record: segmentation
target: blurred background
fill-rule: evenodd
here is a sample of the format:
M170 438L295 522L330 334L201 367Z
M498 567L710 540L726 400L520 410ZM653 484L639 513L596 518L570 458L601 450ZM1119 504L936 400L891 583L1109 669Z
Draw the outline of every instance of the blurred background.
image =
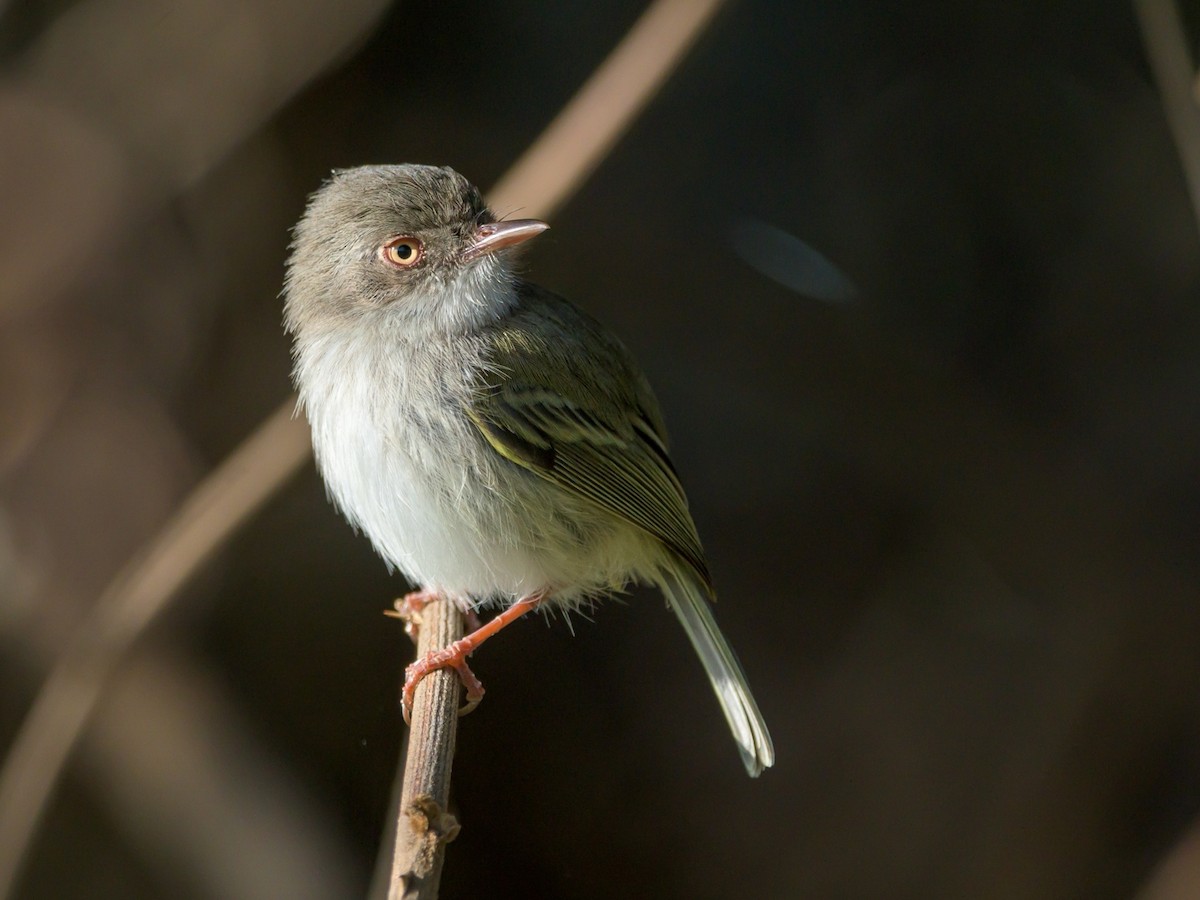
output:
M696 659L660 598L645 591L596 609L592 622L521 622L475 657L489 697L460 727L452 806L464 830L447 852L443 897L1098 898L1200 897L1200 237L1134 9L1127 2L1000 3L730 0L660 93L526 256L528 276L580 304L624 336L657 387L721 595L716 615L740 655L776 739L777 767L748 781ZM0 13L0 748L10 744L54 658L74 639L103 588L200 480L288 396L289 356L278 299L290 227L330 168L403 161L451 164L486 189L521 154L636 20L645 2L597 4L250 0L8 0ZM115 674L38 832L16 898L365 897L386 823L402 733L397 688L412 645L383 611L407 588L334 513L310 464L197 577ZM1194 50L1200 6L1190 5L1181 39Z

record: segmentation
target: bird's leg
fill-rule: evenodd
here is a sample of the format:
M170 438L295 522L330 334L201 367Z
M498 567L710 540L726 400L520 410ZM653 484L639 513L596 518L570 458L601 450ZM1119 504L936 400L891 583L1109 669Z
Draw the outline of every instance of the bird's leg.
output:
M426 588L418 591L412 592L395 601L393 610L385 610L384 615L400 619L405 623L405 632L416 644L421 622L421 613L427 605L439 599L440 595L434 590ZM468 608L463 612L468 629L472 631L477 630L481 624L478 616L473 609Z
M402 694L403 715L407 723L410 719L416 687L424 677L432 672L445 668L455 668L466 690L466 705L459 711L459 715L465 715L474 709L483 697L484 691L483 685L467 665L467 657L483 643L511 623L537 607L547 596L543 593L537 593L518 601L485 624L441 650L433 651L407 667L405 683Z

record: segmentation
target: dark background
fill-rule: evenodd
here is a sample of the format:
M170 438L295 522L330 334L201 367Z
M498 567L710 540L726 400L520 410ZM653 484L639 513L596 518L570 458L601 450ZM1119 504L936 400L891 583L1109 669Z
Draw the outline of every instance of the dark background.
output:
M1199 805L1200 254L1195 220L1132 9L1125 3L780 2L732 0L652 104L526 256L527 275L582 305L625 337L658 389L721 595L717 616L742 660L776 740L777 767L748 781L699 666L663 601L647 591L598 607L592 621L523 621L475 656L488 700L460 726L453 805L464 830L448 851L443 897L1116 898L1137 894L1190 827ZM373 162L449 163L486 188L520 155L637 18L644 3L282 3L15 0L0 9L0 740L13 736L49 663L112 576L201 478L288 394L289 357L278 297L290 226L329 169ZM333 512L310 465L200 576L120 671L40 831L18 898L362 897L370 881L401 741L397 683L412 647L383 611L406 587Z

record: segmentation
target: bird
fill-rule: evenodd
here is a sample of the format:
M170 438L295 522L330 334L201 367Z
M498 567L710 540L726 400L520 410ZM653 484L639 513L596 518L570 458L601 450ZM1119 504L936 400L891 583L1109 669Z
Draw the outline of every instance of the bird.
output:
M499 607L497 616L456 643L408 666L404 695L406 715L419 680L439 668L457 669L472 704L482 696L482 687L466 658L494 634L533 609L575 610L638 583L657 586L680 621L705 670L751 777L774 765L773 741L741 667L713 617L714 582L673 461L659 403L633 356L613 333L567 300L518 276L514 263L515 250L550 227L537 219L498 219L473 183L449 167L398 163L337 170L314 192L293 232L284 285L284 327L293 340L293 380L310 425L316 462L332 501L386 562L419 588L406 598L412 610L435 598L448 598L466 612Z

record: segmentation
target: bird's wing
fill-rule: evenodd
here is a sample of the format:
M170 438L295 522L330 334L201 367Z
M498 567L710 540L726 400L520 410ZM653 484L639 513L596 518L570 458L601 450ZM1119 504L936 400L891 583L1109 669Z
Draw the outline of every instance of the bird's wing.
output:
M689 565L709 589L712 583L699 539L687 507L686 496L668 456L665 432L654 396L627 350L605 329L564 300L533 286L521 285L519 307L480 335L485 371L468 403L468 414L492 447L505 458L622 518L659 539Z

